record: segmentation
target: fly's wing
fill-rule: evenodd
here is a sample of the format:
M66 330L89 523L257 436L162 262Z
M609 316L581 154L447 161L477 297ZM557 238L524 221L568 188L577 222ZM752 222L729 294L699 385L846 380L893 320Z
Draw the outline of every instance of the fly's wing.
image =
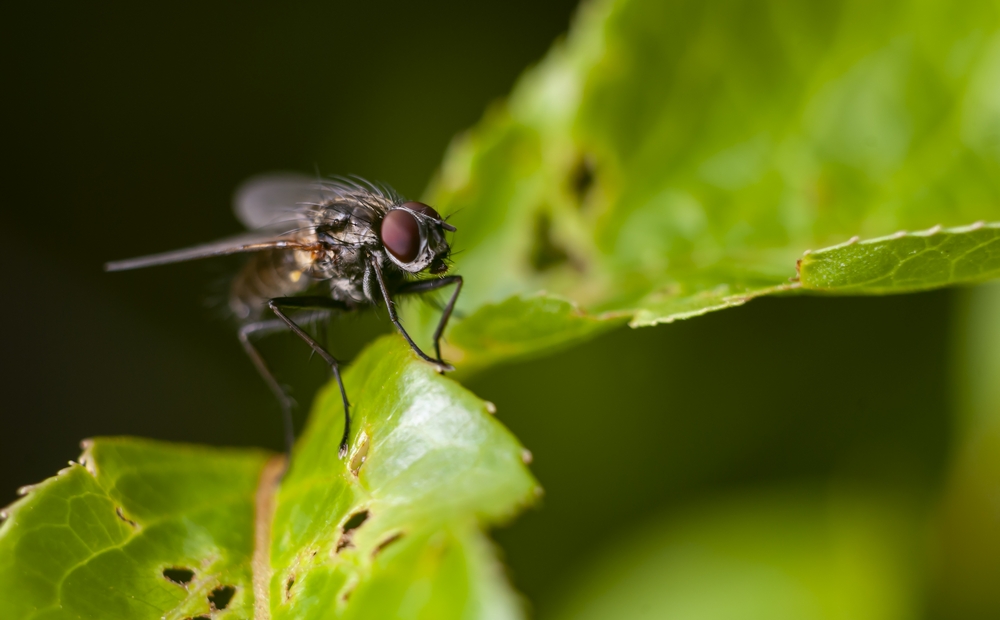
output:
M234 194L234 210L237 217L251 232L198 246L142 257L110 262L105 265L105 271L121 271L224 255L273 249L292 249L304 247L298 234L311 227L308 216L312 207L323 202L324 186L316 180L306 176L292 173L276 173L252 178L241 185Z
M293 237L273 232L264 231L247 233L196 246L142 257L110 262L105 264L105 271L121 271L180 262L210 257L272 249L294 249L306 247Z
M237 218L250 230L283 228L289 230L305 224L307 213L310 207L324 202L324 187L318 179L295 173L272 173L251 178L242 184L234 193L234 211Z

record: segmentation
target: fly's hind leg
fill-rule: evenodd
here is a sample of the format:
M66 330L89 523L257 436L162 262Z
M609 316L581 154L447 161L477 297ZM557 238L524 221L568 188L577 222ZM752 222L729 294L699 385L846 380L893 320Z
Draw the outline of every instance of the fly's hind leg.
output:
M278 401L283 413L284 434L286 454L290 457L295 438L292 413L294 402L278 382L251 339L251 335L264 335L287 329L286 324L279 319L271 319L252 322L241 326L238 333L239 339L246 353L263 379Z
M268 305L281 322L300 338L309 345L311 349L329 364L336 379L342 396L345 417L344 430L339 448L339 455L342 459L347 454L350 429L349 403L341 377L338 360L288 316L281 308L302 309L316 308L334 310L350 310L346 305L330 298L320 297L282 297L269 300Z

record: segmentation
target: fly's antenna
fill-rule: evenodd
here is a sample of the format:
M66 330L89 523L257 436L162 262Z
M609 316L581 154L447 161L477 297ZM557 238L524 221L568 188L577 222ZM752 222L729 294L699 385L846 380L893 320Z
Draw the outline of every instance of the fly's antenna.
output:
M466 207L460 207L460 208L452 212L445 216L443 216L443 221L447 221L457 214L460 213L466 209Z

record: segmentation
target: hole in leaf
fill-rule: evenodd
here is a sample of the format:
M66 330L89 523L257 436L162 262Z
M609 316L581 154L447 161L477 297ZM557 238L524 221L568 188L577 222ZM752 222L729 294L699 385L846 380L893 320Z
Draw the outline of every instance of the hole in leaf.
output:
M565 263L570 259L568 253L554 241L552 234L552 220L548 212L542 210L536 214L533 245L531 249L530 260L532 267L537 271L544 271Z
M578 201L579 206L583 206L587 195L593 185L595 176L595 165L592 157L585 155L580 157L576 164L571 170L569 176L569 185L571 190Z
M190 569L179 567L171 567L163 570L163 576L168 580L178 585L185 586L192 581L194 575L194 571Z
M352 515L342 527L344 533L357 529L369 518L370 514L368 510L363 510Z
M348 578L347 579L337 595L337 600L338 606L342 613L358 584L359 580L356 573Z
M226 609L235 594L235 587L227 585L225 586L221 586L215 589L209 594L208 599L212 609L219 611Z
M341 601L347 602L354 590L354 586L352 585L344 590L341 596Z
M391 544L399 540L403 537L404 533L402 532L396 532L385 539L378 544L374 549L372 553L373 557L379 554L387 547Z
M115 511L117 516L123 521L127 523L133 527L138 527L136 522L130 519L125 516L121 507L116 507Z
M206 616L202 615L204 616L190 617L186 620L212 620L210 616Z
M342 527L342 535L337 544L336 551L338 553L342 550L352 545L352 541L353 533L369 518L370 514L368 510L363 510L356 513L352 514Z
M291 590L295 582L295 575L293 574L288 577L286 582L285 593L285 597L287 601L291 595Z

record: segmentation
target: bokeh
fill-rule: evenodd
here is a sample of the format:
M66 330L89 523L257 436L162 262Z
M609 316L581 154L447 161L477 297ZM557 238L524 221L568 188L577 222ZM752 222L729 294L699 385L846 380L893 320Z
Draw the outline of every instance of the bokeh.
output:
M281 448L281 425L270 396L243 353L222 307L228 280L240 261L209 261L139 272L108 274L101 270L105 261L183 247L236 233L241 229L230 209L232 190L249 176L275 170L359 175L389 183L408 196L419 196L435 171L452 136L474 124L490 103L506 95L525 66L536 61L569 25L573 1L542 3L519 1L482 5L459 2L306 2L280 7L265 2L206 5L199 3L55 5L24 3L5 8L3 45L9 65L5 81L5 197L0 227L3 240L4 350L0 503L12 501L18 486L45 479L78 455L79 440L94 435L131 434L181 441ZM305 410L327 371L298 342L277 336L263 346ZM373 317L354 320L331 336L332 349L348 358L385 324Z
M207 444L282 447L278 410L243 354L219 303L236 261L221 260L119 274L102 273L103 261L196 244L238 231L229 207L232 189L244 178L271 170L356 174L390 183L414 198L426 188L451 137L472 125L568 27L574 1L473 3L445 0L432 2L176 4L20 5L4 10L6 203L0 218L3 260L3 401L0 411L0 504L14 500L16 488L48 477L78 454L78 441L89 436L125 434ZM595 580L621 549L640 547L667 523L682 546L692 524L711 522L723 511L777 512L792 531L802 505L826 515L824 506L875 496L895 507L893 531L915 530L896 557L911 558L904 581L872 595L873 617L988 617L1000 604L983 593L999 564L975 556L991 523L980 500L990 484L952 484L991 472L963 447L975 422L968 421L969 323L976 293L964 289L885 298L777 298L675 324L634 331L622 329L565 352L472 376L467 387L497 405L499 417L534 454L533 470L547 491L542 503L495 533L512 579L540 618L569 614L581 583ZM267 342L266 353L302 405L299 424L327 370L298 341L278 336ZM329 326L333 351L350 359L373 335L389 329L384 316L367 315ZM756 537L761 530L748 527L728 536Z

